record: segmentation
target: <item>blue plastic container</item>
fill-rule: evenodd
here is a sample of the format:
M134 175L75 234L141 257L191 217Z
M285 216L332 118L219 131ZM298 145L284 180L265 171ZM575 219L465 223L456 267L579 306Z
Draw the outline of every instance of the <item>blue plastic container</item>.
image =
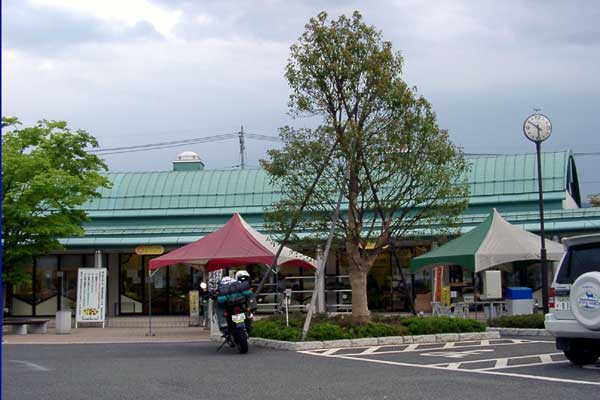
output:
M527 287L507 287L506 290L506 299L515 300L529 300L533 298L532 289Z

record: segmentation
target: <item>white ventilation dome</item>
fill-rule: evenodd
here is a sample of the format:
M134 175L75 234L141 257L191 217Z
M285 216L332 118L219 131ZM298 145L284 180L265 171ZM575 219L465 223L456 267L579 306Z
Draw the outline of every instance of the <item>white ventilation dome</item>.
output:
M178 154L173 162L173 171L181 171L204 170L204 164L198 154L192 151L185 151L179 154Z
M176 161L185 162L196 162L201 161L201 159L198 154L192 151L184 151L176 156Z

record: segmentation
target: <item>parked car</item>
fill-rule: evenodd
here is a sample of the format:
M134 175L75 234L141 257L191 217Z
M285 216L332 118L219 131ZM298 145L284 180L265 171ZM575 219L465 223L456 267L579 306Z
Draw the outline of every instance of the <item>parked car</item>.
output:
M600 234L594 234L563 239L565 253L557 271L550 292L550 312L545 317L545 325L547 330L556 337L556 345L573 364L580 365L595 363L600 356Z

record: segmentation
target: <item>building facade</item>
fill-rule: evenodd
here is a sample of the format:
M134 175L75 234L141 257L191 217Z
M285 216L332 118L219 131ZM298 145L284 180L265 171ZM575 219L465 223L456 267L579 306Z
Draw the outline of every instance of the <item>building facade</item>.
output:
M188 291L198 287L202 274L189 266L177 265L161 269L154 277L152 285L148 285L148 261L162 253L192 242L221 227L237 211L252 227L267 235L271 234L265 227L264 214L282 195L282 188L274 186L266 172L260 169L228 170L208 170L195 153L185 152L176 157L173 171L108 173L112 188L101 190L101 196L82 206L91 219L84 225L84 236L60 239L64 249L38 258L28 268L32 282L10 288L7 302L10 316L52 316L57 310L59 299L63 308L74 308L78 268L100 266L108 268L108 293L107 306L109 315L140 315L148 312L148 297L152 296L152 314L176 315L188 313ZM461 231L467 231L481 222L494 207L512 224L535 233L539 228L538 199L535 154L509 154L473 157L469 159L471 167L466 176L471 194L468 207L463 213ZM378 259L367 280L370 310L394 312L407 310L409 295L427 302L431 287L431 272L426 270L411 274L408 261L449 238L415 235L409 238L397 238L389 250ZM558 240L563 237L600 231L600 208L582 208L575 159L570 151L543 153L543 185L547 238ZM344 311L350 309L351 293L347 276L347 263L343 250L331 251L327 264L325 286L327 310ZM309 301L314 282L314 274L294 269L282 269L270 284L270 294L285 286L294 289L294 306L301 308ZM528 285L537 290L541 287L540 266L535 263L514 263L506 269L506 283ZM473 276L460 266L448 267L446 279L466 294L474 282ZM274 294L260 298L264 311L270 310L278 301ZM258 280L265 267L249 266L252 276ZM316 258L317 249L313 247L296 249ZM59 274L63 277L59 288Z

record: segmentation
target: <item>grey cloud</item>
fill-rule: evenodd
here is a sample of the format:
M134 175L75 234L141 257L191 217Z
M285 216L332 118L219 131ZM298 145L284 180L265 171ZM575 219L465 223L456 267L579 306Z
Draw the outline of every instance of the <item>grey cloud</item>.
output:
M2 44L5 48L44 53L56 53L78 44L93 42L139 40L158 39L162 37L150 22L142 21L131 27L114 26L100 19L71 13L54 8L46 7L35 7L23 2L9 2L2 7Z

